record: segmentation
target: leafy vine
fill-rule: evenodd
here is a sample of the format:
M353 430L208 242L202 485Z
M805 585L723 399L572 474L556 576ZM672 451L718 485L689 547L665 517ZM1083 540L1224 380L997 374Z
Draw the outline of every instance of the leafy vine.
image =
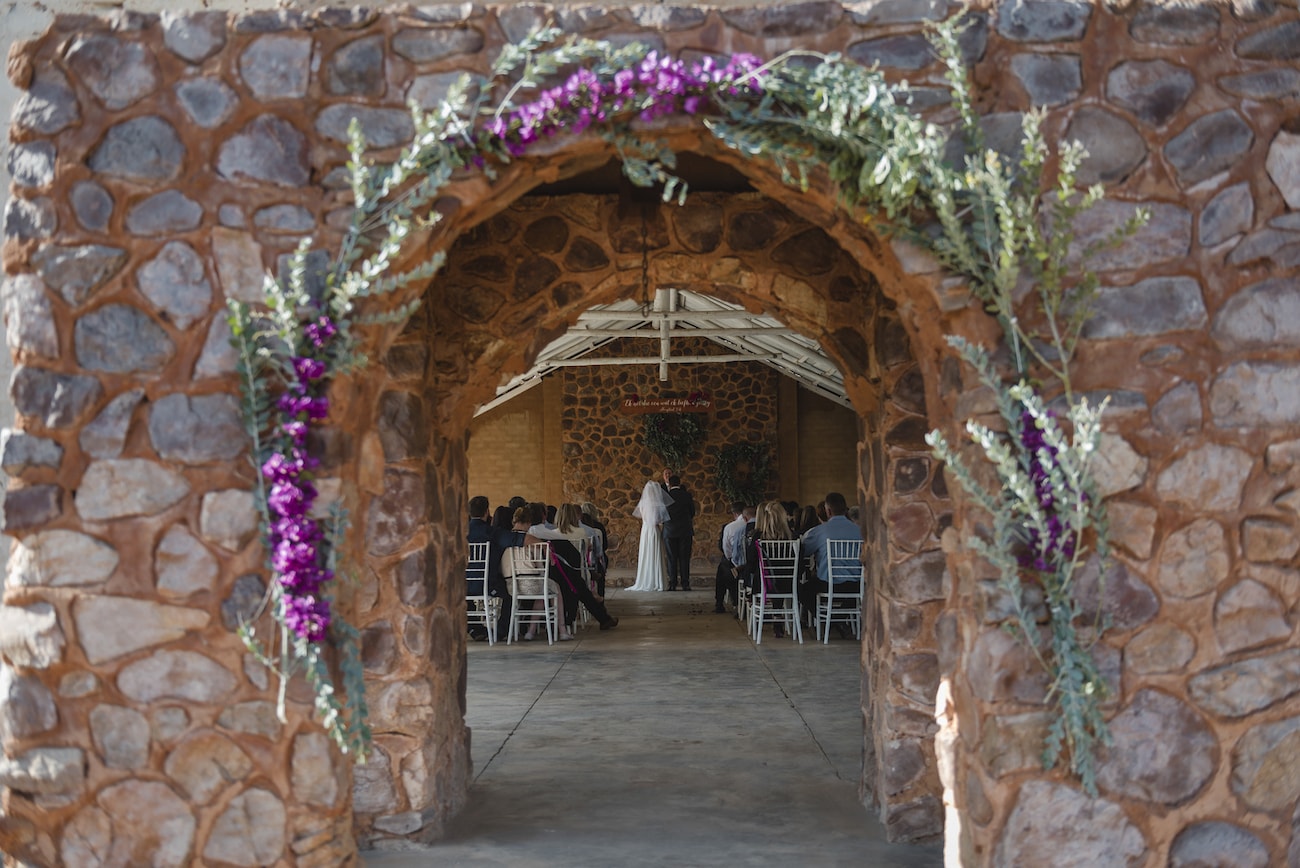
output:
M705 434L705 430L694 414L686 413L646 414L643 418L641 442L653 453L664 461L668 468L675 472L680 471L695 453Z
M1097 443L1099 410L1074 397L1068 366L1096 279L1072 277L1071 221L1100 198L1100 189L1077 193L1074 172L1084 154L1076 146L1064 149L1053 189L1043 192L1047 154L1035 114L1027 115L1021 162L1012 167L984 148L956 42L956 27L949 21L935 35L972 154L961 167L944 162L947 135L909 109L907 89L839 56L791 52L766 63L743 53L721 65L708 58L689 65L638 45L569 38L551 27L503 49L488 78L464 76L435 111L413 111L414 137L393 164L369 163L359 124L352 122L349 145L354 214L321 288L308 288L308 240L301 245L286 275L265 281L266 309L231 303L231 320L255 475L254 487L271 576L263 606L276 625L262 638L251 620L241 631L251 650L280 676L282 718L285 683L302 670L316 689L318 714L340 747L363 753L369 738L355 631L330 609L347 513L318 505L308 434L328 413L328 385L366 362L357 350L357 326L405 320L418 302L361 315L358 305L432 278L444 260L440 254L403 273L391 273L413 231L432 227L441 218L431 205L456 171L477 167L488 177L545 138L588 131L611 143L632 183L663 186L664 201L685 198L686 186L674 175L675 155L645 127L664 115L694 115L724 145L775 166L786 182L806 190L811 173L826 171L845 206L917 241L970 281L970 288L1004 328L1012 361L1010 375L996 368L987 349L955 344L998 398L1008 434L967 426L1001 477L998 490L980 488L959 454L937 431L930 440L976 502L993 517L994 531L970 544L995 567L1016 608L1012 623L1053 677L1052 697L1061 711L1044 757L1052 765L1067 751L1071 767L1093 791L1092 747L1107 736L1099 705L1105 687L1075 626L1081 617L1069 587L1090 546L1105 555L1105 519L1088 468ZM675 415L680 441L647 416L645 443L678 468L693 451L703 430L688 414ZM1035 616L1022 603L1025 577L1042 583L1048 600L1049 639L1044 650ZM1040 388L1048 380L1061 395L1065 419L1046 409ZM336 693L324 649L338 647L343 699ZM1017 287L1033 286L1037 311L1022 311ZM1021 317L1036 314L1048 332L1044 342Z
M771 468L771 452L769 444L763 442L741 441L724 446L717 454L715 467L718 485L727 501L755 505L766 496ZM748 471L742 475L738 471L743 467Z

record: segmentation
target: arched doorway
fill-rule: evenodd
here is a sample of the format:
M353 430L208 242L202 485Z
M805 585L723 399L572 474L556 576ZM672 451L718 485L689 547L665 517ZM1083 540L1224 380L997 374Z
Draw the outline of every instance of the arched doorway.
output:
M932 742L932 707L938 671L935 625L945 599L944 561L938 545L951 506L921 436L932 424L926 414L925 379L897 302L884 291L886 277L911 312L934 303L928 286L880 259L854 260L835 236L834 211L822 212L831 231L784 206L789 193L777 186L781 201L755 194L698 194L682 208L662 206L653 213L648 261L651 283L699 291L775 316L820 343L842 371L859 421L856 484L871 566L861 710L865 722L862 796L898 840L932 839L941 829L942 813ZM430 810L396 784L439 743L445 751L465 737L426 715L400 714L404 696L437 695L439 683L456 683L464 701L464 638L454 627L464 604L456 594L461 560L467 460L465 433L476 406L491 398L503 378L527 369L534 357L591 306L634 297L641 277L640 218L621 211L615 196L571 195L502 202L493 196L479 203L488 216L455 242L446 267L426 291L425 304L387 351L389 377L365 387L380 404L378 437L387 458L384 491L371 508L369 568L382 586L405 587L403 575L441 575L437 626L426 624L400 596L380 600L361 616L361 626L397 652L371 680L377 708L394 711L377 719L376 740L385 753L365 775L393 780L388 813L367 815L365 801L356 806L361 834L382 836L391 816ZM398 626L452 645L444 664L391 640ZM886 258L876 240L849 225L856 248ZM387 538L384 528L405 526L406 539ZM516 169L524 176L547 176L539 166ZM413 505L429 516L422 534ZM597 150L571 166L605 159ZM418 442L423 425L429 430L427 450ZM454 792L449 779L438 791Z

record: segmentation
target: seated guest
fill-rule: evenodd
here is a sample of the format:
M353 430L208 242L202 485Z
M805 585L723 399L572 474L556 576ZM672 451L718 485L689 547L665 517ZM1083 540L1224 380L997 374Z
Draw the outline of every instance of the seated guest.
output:
M806 613L816 613L816 595L826 591L832 578L829 574L829 565L826 560L825 546L826 540L862 540L860 526L846 518L848 510L843 494L832 492L824 499L824 507L828 517L826 522L806 532L801 539L801 552L804 557L811 557L814 561L814 576L800 587L800 603ZM833 577L835 583L853 583L856 587L859 573L855 570L850 573Z
M565 628L560 639L572 639L572 629L577 613L578 604L582 603L600 624L601 631L618 626L619 620L609 614L602 600L597 599L581 575L581 557L578 543L589 539L581 523L581 512L576 504L565 504L557 514L557 526L549 529L544 523L536 523L527 530L536 539L552 541L552 559L550 577L558 583L564 604ZM534 508L531 515L535 520L538 514ZM541 505L531 504L530 509Z
M488 522L488 499L483 496L475 496L469 502L469 524L467 538L469 542L489 542L487 569L488 594L501 600L501 612L497 624L497 636L505 636L509 626L511 606L511 598L500 565L502 551L517 544L512 533L507 529L501 529ZM487 629L476 625L470 632L471 637L479 641L487 639ZM466 595L482 594L482 587L473 587L479 582L470 582Z
M514 510L507 506L498 506L494 512L492 522L493 526L502 530L508 531L512 531L512 521Z
M608 533L606 525L600 521L598 508L592 503L588 501L581 504L581 519L584 526L595 532L594 537L596 541L596 555L594 561L594 579L597 585L596 595L603 598L605 593L606 578L608 567Z
M746 569L750 588L757 591L758 583L761 579L759 542L763 540L789 540L795 538L788 521L786 510L781 502L772 500L759 505L753 530L747 533L745 542L746 558ZM768 586L768 592L790 594L789 580L784 577ZM785 637L784 625L778 624L774 626L774 635L779 638Z
M526 503L514 509L512 519L512 535L516 548L541 541L529 534L528 530L533 524L534 515L539 514L544 518L545 512L543 504ZM529 641L535 640L537 631L537 624L532 622L522 639ZM534 603L531 599L521 604L523 610L530 610L534 607Z
M820 524L815 507L811 505L807 505L800 508L793 524L793 528L796 535L802 537L802 535L812 528Z
M726 594L730 593L734 606L738 600L737 585L740 569L743 565L744 535L747 523L745 506L737 500L731 504L733 520L722 527L719 540L719 547L722 554L715 577L715 613L726 614L725 605Z

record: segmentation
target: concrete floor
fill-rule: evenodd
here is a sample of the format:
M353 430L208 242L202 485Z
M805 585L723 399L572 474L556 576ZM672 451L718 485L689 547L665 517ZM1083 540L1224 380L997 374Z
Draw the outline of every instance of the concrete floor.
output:
M911 868L942 865L940 848L887 844L882 827L857 799L862 747L857 642L833 637L830 645L774 639L769 628L761 646L754 646L735 617L713 614L713 591L643 593L609 588L607 604L622 624L603 633L593 623L569 643L470 644L467 721L473 732L474 777L468 806L450 825L445 840L425 851L363 853L368 868L413 868L417 866L786 866L793 864Z

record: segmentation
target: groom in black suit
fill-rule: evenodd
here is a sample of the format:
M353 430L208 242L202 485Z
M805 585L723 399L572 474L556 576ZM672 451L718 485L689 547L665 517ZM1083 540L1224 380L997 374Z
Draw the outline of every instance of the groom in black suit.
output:
M667 507L668 517L663 526L663 532L667 550L668 591L676 591L680 582L683 590L690 591L690 568L694 534L693 519L697 511L695 502L689 491L682 487L680 477L672 474L668 480L668 492L674 501Z

